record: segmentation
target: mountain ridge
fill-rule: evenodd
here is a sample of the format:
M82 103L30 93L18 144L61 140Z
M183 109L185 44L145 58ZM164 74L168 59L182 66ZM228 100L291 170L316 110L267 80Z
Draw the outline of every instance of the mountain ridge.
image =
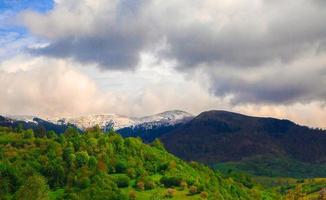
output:
M44 119L37 116L27 115L1 115L3 120L0 120L0 125L12 126L17 127L19 123L28 128L34 127L43 124L39 122L50 124L53 126L74 126L84 132L87 128L91 128L97 125L103 130L107 130L112 129L117 130L125 128L135 129L139 128L147 130L151 129L154 127L162 127L173 126L193 118L193 115L187 112L179 110L171 110L155 114L142 117L129 117L124 115L114 114L99 114L82 116L74 117L66 117L44 118Z
M186 160L193 160L208 163L233 161L237 161L247 157L259 155L270 154L277 156L289 156L304 162L326 163L326 130L312 129L305 126L301 126L291 121L273 118L254 117L225 111L208 111L200 114L183 126L163 135L161 139L170 152Z

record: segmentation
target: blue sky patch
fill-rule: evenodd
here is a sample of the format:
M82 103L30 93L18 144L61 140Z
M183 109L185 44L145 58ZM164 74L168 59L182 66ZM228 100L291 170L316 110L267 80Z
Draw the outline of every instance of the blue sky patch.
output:
M0 12L6 11L11 10L9 11L17 12L28 9L34 10L40 12L45 12L52 9L53 7L54 2L51 0L0 0Z

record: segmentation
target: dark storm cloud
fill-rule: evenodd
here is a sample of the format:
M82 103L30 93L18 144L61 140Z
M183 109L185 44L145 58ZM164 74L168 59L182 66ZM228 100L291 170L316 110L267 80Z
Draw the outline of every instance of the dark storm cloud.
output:
M94 62L100 64L104 68L119 68L123 69L132 68L137 65L139 53L148 49L148 43L157 44L164 36L170 48L159 56L178 60L179 68L191 68L203 64L208 64L214 67L219 63L227 64L233 67L253 67L277 60L285 63L297 58L306 50L312 46L326 39L326 27L324 23L326 19L326 14L323 9L312 5L303 1L293 8L288 8L282 11L282 6L292 6L280 1L272 3L264 1L264 5L256 15L251 16L247 13L238 13L243 16L243 20L231 21L217 29L220 24L226 23L217 21L209 24L201 22L196 19L189 23L183 24L182 17L187 18L179 9L174 7L171 11L164 13L160 9L157 13L153 12L145 19L143 15L150 6L151 2L142 0L133 1L123 0L116 5L114 22L108 22L100 16L95 16L94 30L92 34L75 33L72 37L61 37L57 40L51 41L50 45L37 51L40 54L64 57L70 56L81 62ZM194 7L200 3L193 1ZM185 5L185 12L189 6ZM189 9L189 13L194 11ZM168 12L169 16L165 16Z
M30 49L29 52L39 55L42 55L59 58L72 58L77 61L83 63L94 63L102 69L109 70L109 69L118 70L127 70L134 69L139 61L139 55L146 47L151 36L151 30L147 28L148 25L141 21L140 17L143 5L147 0L138 0L134 1L128 0L120 0L114 7L114 11L107 9L110 11L99 13L93 13L90 16L86 15L86 21L91 16L91 22L87 30L84 32L77 29L75 32L60 33L59 37L50 38L49 44L43 48ZM79 6L81 7L76 6L73 10L76 17L80 14L78 10L84 5ZM80 21L75 21L80 27L84 26L83 16L80 16ZM102 7L107 7L112 6L113 2L107 1L108 4L104 4L102 0ZM65 21L63 21L58 25L66 28ZM58 26L57 24L53 25L53 21L48 20L51 26Z
M316 6L326 6L326 1L324 0L314 0L312 1L318 5Z
M115 69L122 70L135 69L139 61L139 54L145 51L154 52L157 44L164 39L168 46L155 55L160 59L171 59L176 61L178 70L191 73L193 69L202 69L211 79L211 88L215 95L220 96L231 95L233 103L269 103L284 104L296 102L325 101L325 72L320 70L325 53L326 31L325 23L326 19L325 4L322 0L257 1L251 4L245 1L214 1L208 0L200 1L194 0L190 1L163 1L159 0L147 1L119 1L113 12L114 19L108 22L106 13L90 15L94 18L90 26L93 31L70 33L66 35L61 33L58 37L50 38L50 43L47 47L31 50L35 54L57 57L72 58L83 63L95 63L103 69ZM232 70L255 69L268 68L268 75L255 72L258 78L253 81L248 81L247 74L232 73ZM296 62L308 56L315 61L307 62L307 66L303 67ZM115 1L102 0L103 6L110 5ZM223 66L227 75L216 73ZM310 80L302 73L295 73L301 71L310 74ZM49 24L57 21L50 19ZM64 22L58 25L66 26ZM292 65L291 71L287 66Z
M137 35L137 33L118 33L110 33L106 35L99 36L83 37L74 37L64 38L53 42L47 46L43 48L39 49L34 49L30 50L30 52L41 55L44 55L61 58L72 58L80 62L85 63L96 63L100 67L104 69L116 69L121 70L134 68L136 63L138 62L140 50L143 47L144 41L141 36Z
M326 78L326 65L314 71L309 71L305 70L299 71L292 71L290 70L286 71L261 75L258 80L247 80L235 75L213 75L211 87L213 93L218 96L225 96L230 95L232 96L231 100L233 104L252 103L279 104L291 104L297 102L306 103L317 100L325 102L326 96L325 82Z
M172 58L176 58L180 63L179 67L182 68L196 67L202 64L208 64L215 68L217 64L226 64L232 67L255 67L269 62L278 61L284 62L285 64L294 60L315 46L326 41L326 26L323 25L326 20L326 12L317 8L308 11L311 13L305 13L299 14L300 10L293 13L296 16L287 15L280 17L271 18L266 19L263 30L254 30L248 25L247 29L240 24L230 24L221 30L217 30L212 27L201 25L195 23L188 26L169 33L168 38L170 48L166 55Z
M286 63L294 59L307 49L305 48L313 45L313 41L297 43L294 41L288 42L288 40L281 35L270 36L268 35L253 36L245 32L241 33L237 32L233 33L232 31L215 35L207 30L198 27L196 30L185 30L180 33L174 34L169 37L169 41L171 47L165 56L172 58L176 58L179 62L179 68L192 68L202 64L210 65L213 67L218 67L218 64L228 65L231 67L255 67L264 63L278 60Z

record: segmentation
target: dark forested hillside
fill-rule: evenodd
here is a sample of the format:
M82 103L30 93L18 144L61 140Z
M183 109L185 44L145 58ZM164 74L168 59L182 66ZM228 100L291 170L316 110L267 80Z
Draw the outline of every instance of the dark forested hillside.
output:
M148 143L153 141L158 138L161 138L163 135L168 133L184 125L181 123L179 124L172 125L166 126L152 126L151 128L147 128L142 126L130 127L122 128L116 131L118 133L124 137L140 137L144 142Z
M311 129L307 127L298 125L290 121L271 118L252 117L230 112L222 111L209 111L202 113L183 126L163 136L162 141L170 152L187 160L194 160L206 163L211 163L231 161L238 161L248 157L260 155L270 155L286 157L304 162L313 163L326 163L326 131Z
M159 141L154 141L151 145L143 144L140 139L132 138L124 139L114 132L104 133L97 128L90 129L82 134L72 128L67 129L64 134L59 135L47 131L45 135L36 135L32 129L14 131L9 128L0 128L0 199L38 200L51 199L113 200L134 199L208 199L278 199L279 197L276 193L263 190L260 186L254 186L247 178L240 181L222 177L219 173L215 172L201 164L195 162L187 163L168 153Z

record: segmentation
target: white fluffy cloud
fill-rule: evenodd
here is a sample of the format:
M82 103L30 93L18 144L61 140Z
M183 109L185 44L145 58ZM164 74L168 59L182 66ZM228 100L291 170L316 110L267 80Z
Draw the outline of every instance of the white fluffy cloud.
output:
M80 73L73 68L67 65L65 61L38 58L22 57L17 57L2 63L0 67L0 91L1 95L0 102L0 112L8 114L20 114L51 115L76 115L99 111L103 108L104 103L104 97L99 92L95 83L86 76Z

